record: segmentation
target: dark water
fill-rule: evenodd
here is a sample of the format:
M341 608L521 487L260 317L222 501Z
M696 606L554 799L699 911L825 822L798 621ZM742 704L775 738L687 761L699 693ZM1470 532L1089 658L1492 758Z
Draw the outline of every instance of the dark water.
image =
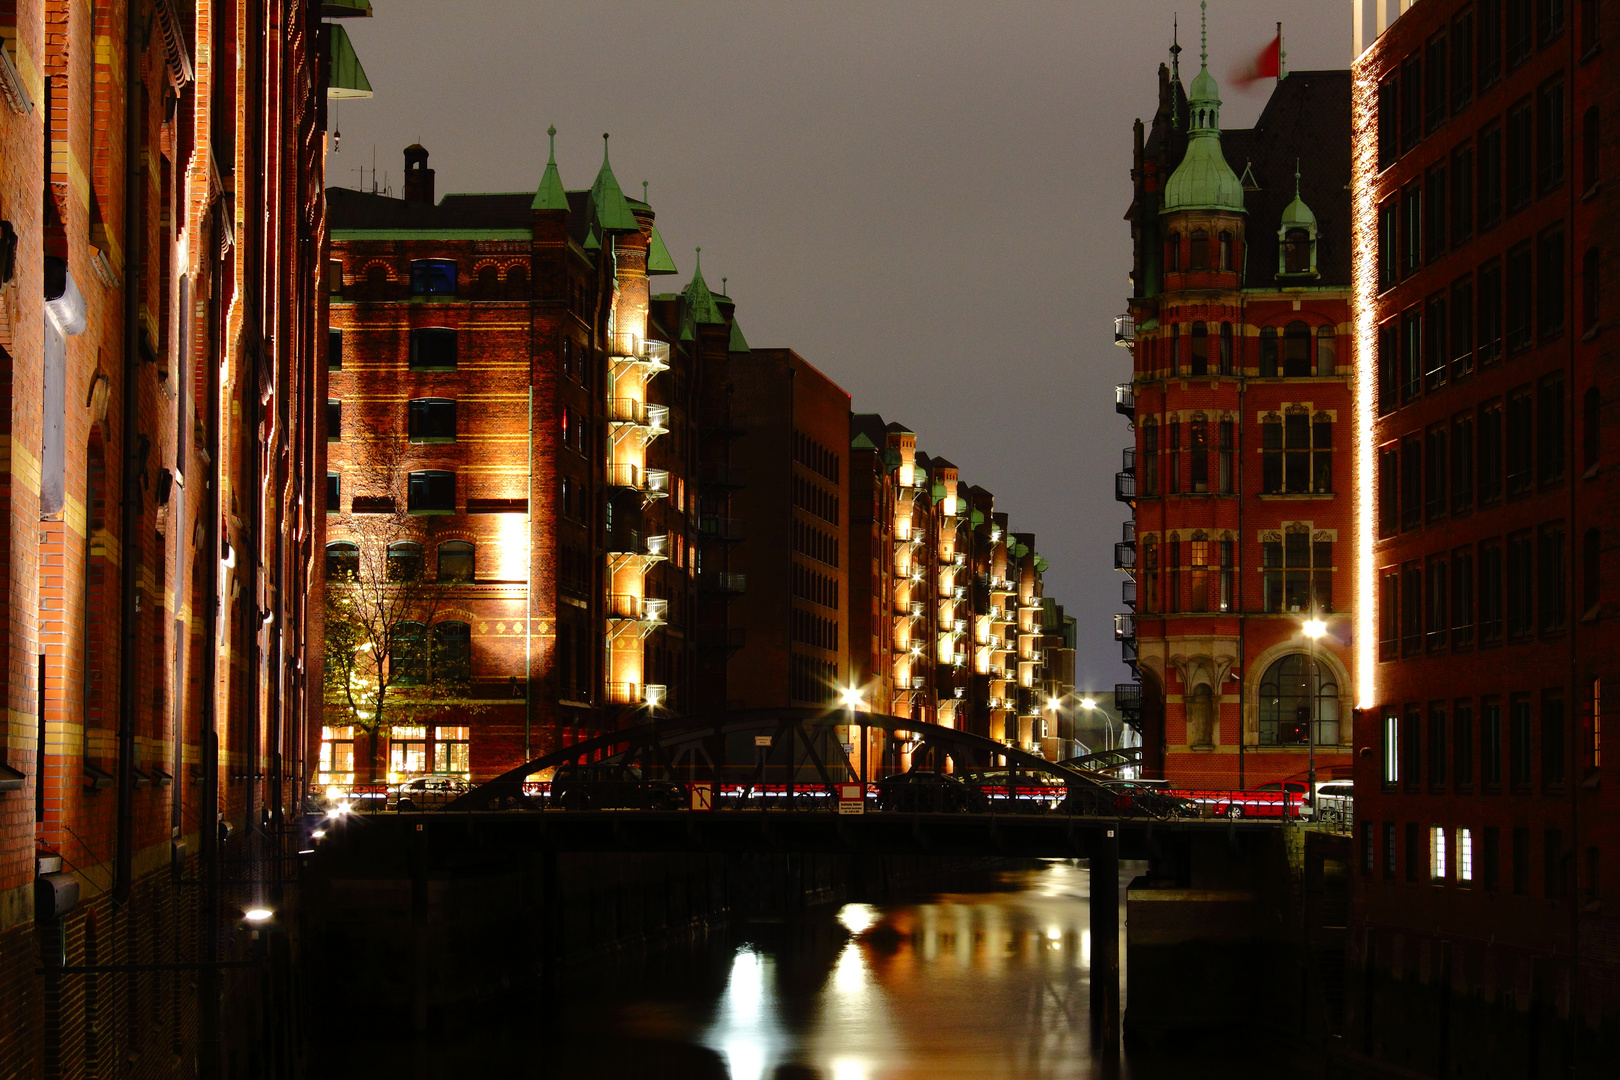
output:
M1089 1006L1088 872L1070 862L1056 861L956 882L956 889L883 904L852 904L815 909L789 919L744 922L690 950L612 969L602 968L573 975L555 994L523 996L422 1042L408 1035L406 1017L395 1032L335 1030L314 1052L315 1074L351 1077L360 1072L398 1077L664 1077L700 1080L945 1080L949 1078L1113 1078L1145 1080L1289 1075L1240 1045L1108 1057L1095 1042ZM1136 870L1124 867L1121 888Z

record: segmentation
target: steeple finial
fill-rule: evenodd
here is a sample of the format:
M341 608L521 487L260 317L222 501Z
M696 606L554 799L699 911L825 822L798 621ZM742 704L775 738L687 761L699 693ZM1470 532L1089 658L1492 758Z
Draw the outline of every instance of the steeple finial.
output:
M1295 173L1296 187L1296 192L1295 196L1296 200L1301 198L1300 185L1301 176L1300 171L1300 159L1296 156L1296 169Z
M604 132L602 136L604 140L604 164L608 163L608 147L609 133Z
M722 295L728 295L727 289L728 283L728 277L722 276Z
M568 202L562 184L555 159L555 137L557 130L554 124L547 129L550 146L548 162L543 172L542 178L531 205L532 210L568 210Z
M547 130L548 137L550 141L550 150L548 160L549 163L555 163L555 137L557 130L555 125L550 125Z
M649 185L648 181L644 180L642 181L643 189L643 202L648 202L648 189Z
M1207 68L1207 0L1201 0L1200 8L1201 12L1201 66Z

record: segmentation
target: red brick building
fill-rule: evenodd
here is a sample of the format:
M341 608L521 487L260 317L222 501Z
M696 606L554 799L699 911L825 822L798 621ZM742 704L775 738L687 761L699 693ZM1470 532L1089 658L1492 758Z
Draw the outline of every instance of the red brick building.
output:
M238 955L243 907L284 901L277 858L297 850L287 813L303 786L302 730L308 674L319 672L320 628L306 634L310 564L317 554L319 366L325 95L368 92L342 27L318 22L323 10L369 15L367 4L0 3L0 367L6 422L1 486L7 705L0 727L0 1074L11 1076L222 1074L221 1031L251 1027L293 1003L281 992L268 1000L259 980L204 964ZM265 1042L265 1061L287 1060L286 1038ZM91 970L46 976L38 968L62 964Z
M1184 91L1177 60L1169 71L1161 66L1157 112L1148 130L1137 123L1132 221L1134 294L1118 335L1133 356L1133 381L1116 395L1136 434L1116 483L1116 495L1134 509L1116 553L1116 566L1130 573L1123 598L1135 611L1115 619L1125 658L1141 678L1140 726L1146 774L1181 785L1236 788L1308 777L1314 724L1316 771L1321 780L1348 766L1353 731L1351 642L1354 624L1353 461L1354 422L1349 349L1349 199L1345 186L1350 118L1347 71L1288 72L1279 80L1254 129L1221 130L1219 90L1206 66ZM1314 650L1302 630L1313 616L1328 626Z
M1358 445L1362 563L1358 608L1357 857L1348 1047L1368 1062L1438 1075L1609 1075L1613 1070L1620 999L1611 888L1616 852L1613 766L1602 759L1603 683L1614 681L1613 373L1615 297L1600 281L1615 270L1615 5L1430 0L1382 22L1358 21L1353 172L1358 413L1370 435Z

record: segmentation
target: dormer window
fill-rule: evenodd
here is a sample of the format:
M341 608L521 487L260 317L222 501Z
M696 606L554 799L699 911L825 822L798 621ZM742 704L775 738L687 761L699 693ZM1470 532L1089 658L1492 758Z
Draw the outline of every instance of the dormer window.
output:
M1312 254L1313 239L1306 228L1293 228L1286 231L1283 244L1283 261L1285 274L1311 274L1314 269Z

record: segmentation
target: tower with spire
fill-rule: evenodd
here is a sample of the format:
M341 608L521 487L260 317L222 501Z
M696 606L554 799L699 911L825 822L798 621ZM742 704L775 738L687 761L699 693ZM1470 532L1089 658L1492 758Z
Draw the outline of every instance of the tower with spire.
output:
M1130 575L1116 629L1136 686L1123 687L1116 700L1140 699L1130 718L1141 737L1146 775L1206 788L1236 788L1300 778L1308 771L1311 719L1315 717L1320 769L1348 765L1351 706L1347 615L1355 594L1350 455L1355 424L1344 341L1349 331L1348 196L1349 72L1297 72L1277 84L1254 129L1223 130L1220 86L1211 73L1207 17L1201 18L1199 71L1183 89L1174 41L1150 131L1137 126L1131 221L1134 241L1133 292L1116 336L1131 351L1132 381L1116 389L1117 408L1132 420L1134 437L1116 482L1116 493L1132 510L1115 562ZM1300 625L1314 614L1331 627L1312 658Z

